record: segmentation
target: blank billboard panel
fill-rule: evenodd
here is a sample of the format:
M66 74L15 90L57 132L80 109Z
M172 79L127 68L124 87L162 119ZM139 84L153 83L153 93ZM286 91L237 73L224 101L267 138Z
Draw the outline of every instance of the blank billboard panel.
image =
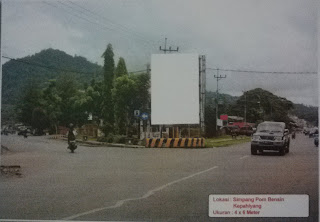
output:
M154 125L190 124L199 124L199 56L196 54L154 54L151 58L151 124Z

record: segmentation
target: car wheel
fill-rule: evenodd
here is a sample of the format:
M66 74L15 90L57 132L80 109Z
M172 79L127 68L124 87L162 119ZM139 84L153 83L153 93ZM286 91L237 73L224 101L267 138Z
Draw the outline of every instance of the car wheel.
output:
M285 155L285 149L287 148L283 147L279 150L279 155L281 156Z
M289 153L289 147L288 145L285 151L285 153Z
M256 148L251 146L251 154L253 155L257 155L257 149Z
M285 147L285 153L289 153L290 141L289 141L287 145Z

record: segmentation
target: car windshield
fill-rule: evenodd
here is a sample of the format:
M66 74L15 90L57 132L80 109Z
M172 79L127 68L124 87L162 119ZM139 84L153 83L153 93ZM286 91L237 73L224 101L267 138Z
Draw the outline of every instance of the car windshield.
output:
M278 133L283 131L283 127L281 125L277 124L260 124L257 129L257 132L267 132Z

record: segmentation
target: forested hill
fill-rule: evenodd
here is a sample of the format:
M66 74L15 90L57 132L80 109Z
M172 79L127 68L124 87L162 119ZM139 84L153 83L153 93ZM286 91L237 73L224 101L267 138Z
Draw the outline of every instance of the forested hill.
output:
M304 119L310 123L316 126L318 125L318 107L312 106L308 106L301 104L294 104L294 107L292 111L292 114L296 115L298 118L303 119Z
M288 100L280 97L260 88L257 88L246 92L246 97L243 95L239 97L231 96L227 94L219 94L219 112L224 113L230 115L240 116L244 117L244 111L245 103L247 106L247 120L253 122L258 122L259 119L279 121L292 122L288 115L289 114L299 117L298 118L306 120L310 124L314 125L318 125L318 107L312 106L307 106L303 104L295 104ZM211 115L207 115L207 118L214 117L215 117L216 97L216 92L206 92L206 104L209 109L205 110Z
M240 97L234 96L230 96L232 95L220 93L219 96L219 104L226 104L231 105L235 104L237 100ZM216 92L208 91L206 93L206 102L209 106L210 103L214 108L216 105L216 96L217 96Z
M2 104L14 104L18 102L18 98L25 87L27 82L31 79L38 81L42 85L51 79L55 79L59 76L68 73L72 73L80 84L89 83L94 76L98 80L102 79L102 67L96 64L89 62L86 58L79 56L71 56L62 51L50 48L42 51L31 56L29 56L15 60L11 60L5 63L2 67L3 78L2 81Z

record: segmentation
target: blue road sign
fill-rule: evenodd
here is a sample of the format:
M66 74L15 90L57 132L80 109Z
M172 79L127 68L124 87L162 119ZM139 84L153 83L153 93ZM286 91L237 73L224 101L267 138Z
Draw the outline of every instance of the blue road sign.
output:
M143 120L147 120L148 118L148 113L142 113L141 116L142 121Z

